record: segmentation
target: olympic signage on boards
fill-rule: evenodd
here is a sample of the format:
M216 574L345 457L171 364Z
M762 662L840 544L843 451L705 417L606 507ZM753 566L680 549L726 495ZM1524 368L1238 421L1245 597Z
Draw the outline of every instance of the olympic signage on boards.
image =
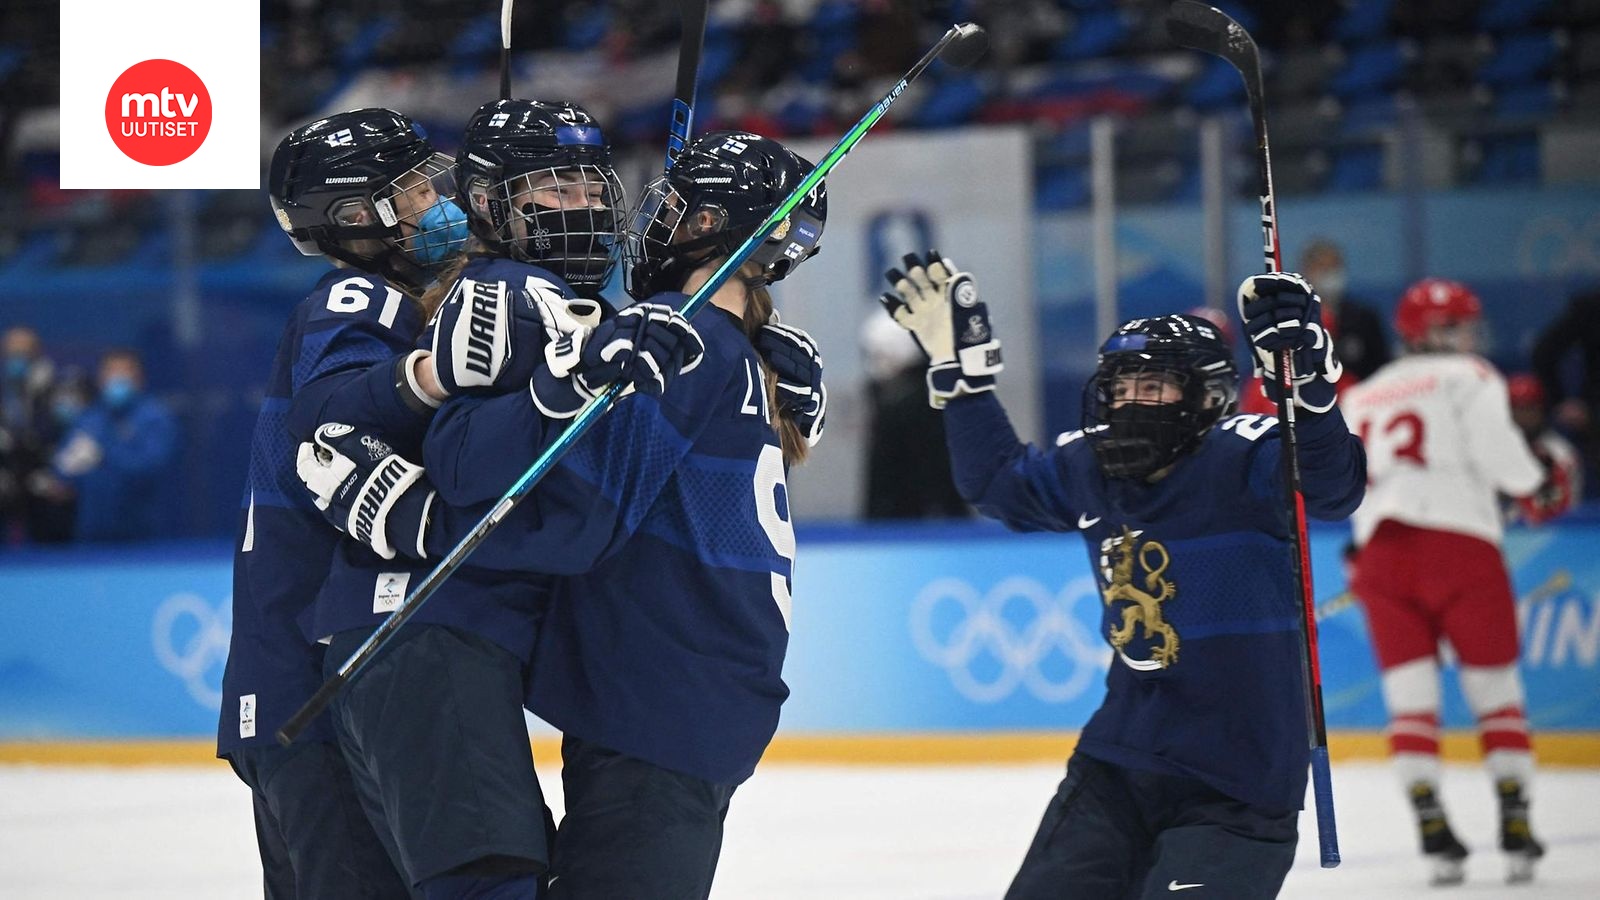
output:
M801 533L790 650L783 674L793 693L783 709L782 728L789 733L841 733L1074 729L1099 705L1112 655L1101 634L1104 603L1076 535L1017 535L971 527L890 540L851 533L824 540ZM231 558L226 544L178 551L166 545L140 550L54 552L0 556L0 735L0 740L129 737L206 738L215 733L231 615ZM1600 524L1511 531L1506 547L1518 593L1529 714L1536 729L1600 730L1600 559L1593 555ZM1381 729L1385 722L1380 683L1360 608L1350 605L1321 622L1326 712L1331 728ZM1344 590L1339 563L1343 529L1314 528L1312 546L1318 598L1332 598ZM1449 727L1467 727L1472 721L1453 679L1446 679L1444 714Z
M261 168L260 125L260 13L258 0L148 0L123 5L96 0L61 0L60 104L61 186L68 189L258 188Z

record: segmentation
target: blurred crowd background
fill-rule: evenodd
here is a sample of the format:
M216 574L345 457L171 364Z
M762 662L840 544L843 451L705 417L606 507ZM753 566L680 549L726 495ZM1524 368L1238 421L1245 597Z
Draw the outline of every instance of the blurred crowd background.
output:
M1532 374L1519 396L1585 449L1595 492L1600 391L1600 81L1600 0L1226 0L1216 3L1248 27L1265 50L1275 169L1291 264L1309 273L1334 311L1354 373L1364 376L1395 349L1389 314L1404 285L1428 274L1463 279L1485 299L1491 359L1505 372ZM0 548L38 542L230 534L260 391L283 320L320 271L280 236L261 191L64 191L59 188L56 3L9 0L0 11L0 367ZM1205 174L1200 134L1208 122L1223 127L1233 257L1253 254L1254 179L1241 81L1227 64L1173 48L1165 34L1162 0L712 0L695 128L743 127L782 138L836 138L952 21L976 20L991 32L990 54L967 72L937 66L878 128L915 134L975 128L1024 128L1032 145L1032 206L1014 211L1032 222L1036 321L1010 324L1038 341L1044 436L1076 426L1081 383L1094 364L1093 275L1082 265L1093 200L1093 122L1115 124L1114 190L1121 250L1116 276L1123 315L1220 305L1176 248L1199 245ZM495 95L499 3L487 0L262 0L262 161L285 131L329 111L389 105L421 120L448 151L473 107ZM679 33L675 5L654 0L550 0L522 5L515 28L517 94L578 100L597 114L624 155L619 169L631 190L660 162ZM900 519L965 515L941 468L936 419L922 407L920 361L865 325L855 346L824 346L825 358L848 358L864 375L860 389L835 399L836 415L859 426L866 475L852 504L829 515ZM931 475L883 478L893 466L929 466ZM955 169L981 180L986 160L965 159Z

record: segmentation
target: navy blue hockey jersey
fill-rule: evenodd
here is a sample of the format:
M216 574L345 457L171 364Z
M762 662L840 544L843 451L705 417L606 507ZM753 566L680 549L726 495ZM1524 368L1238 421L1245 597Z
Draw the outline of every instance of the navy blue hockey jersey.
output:
M1195 777L1229 796L1271 810L1297 810L1303 801L1309 755L1301 663L1300 606L1296 603L1277 419L1258 415L1234 416L1211 430L1200 445L1157 483L1103 477L1083 432L1064 434L1055 447L1044 451L1021 445L993 393L952 401L945 410L947 438L959 489L979 510L1017 530L1081 531L1103 596L1102 635L1115 650L1104 701L1083 730L1077 748L1090 756L1125 767ZM1321 519L1344 519L1359 505L1365 486L1365 454L1336 409L1326 415L1302 414L1298 427L1302 485L1308 514Z
M380 429L382 435L403 457L425 462L424 435L438 431L446 442L472 441L474 446L491 445L465 485L430 468L430 479L440 492L439 507L452 502L463 505L501 496L534 457L546 439L546 424L522 387L506 397L460 396L449 400L429 419L417 419L405 430ZM511 540L517 524L508 522L504 534L495 536L445 582L411 620L416 624L428 623L459 628L480 635L526 661L549 593L549 578L534 567L489 567L499 548L509 546L523 555ZM452 545L434 546L425 561L400 557L387 561L354 540L341 542L310 619L305 625L307 636L318 639L347 630L374 628L390 614ZM565 281L544 269L503 258L479 255L470 257L459 276L463 279L506 282L514 291L553 291L571 299L577 295ZM515 352L542 356L544 335L540 328L518 328ZM307 436L323 421L349 421L328 416L308 425ZM533 513L520 509L513 518L520 524ZM508 442L497 438L509 429L518 436ZM513 400L514 413L505 410L504 400ZM531 305L520 314L536 315ZM460 433L474 427L471 436Z
M379 277L349 269L334 269L321 278L312 292L296 307L281 336L252 438L247 483L242 499L234 561L232 637L224 677L218 736L219 755L260 742L272 742L272 735L321 683L322 648L304 638L296 620L308 610L324 580L340 536L326 524L294 470L298 439L291 435L290 421L332 416L393 430L418 415L398 400L392 387L393 357L409 349L422 326L419 305ZM308 733L313 739L329 739L325 719L319 719Z
M794 547L781 449L770 425L760 360L734 316L710 307L694 321L707 349L700 366L675 378L663 399L629 395L576 444L517 511L474 557L475 563L564 573L538 635L531 663L529 709L565 732L664 767L718 783L739 784L752 773L773 734L788 690L780 675L788 639L789 583ZM546 438L528 397L511 395L467 404L434 420L424 456L441 494L466 502L496 495L532 461L531 445ZM462 535L481 508L441 534L437 526L453 513L441 510L429 543L442 551ZM678 306L683 297L665 294L657 300Z

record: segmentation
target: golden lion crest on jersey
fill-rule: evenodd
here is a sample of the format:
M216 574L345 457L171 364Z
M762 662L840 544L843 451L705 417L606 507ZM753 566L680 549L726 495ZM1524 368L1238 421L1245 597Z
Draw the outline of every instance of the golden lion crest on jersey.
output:
M1121 623L1110 628L1107 638L1124 662L1134 669L1145 671L1166 668L1177 663L1180 643L1178 632L1162 616L1162 605L1177 594L1175 583L1163 576L1171 561L1168 552L1158 541L1137 541L1138 533L1124 525L1122 534L1106 541L1102 548L1101 560L1107 586L1103 591L1104 604L1115 611L1120 606ZM1160 639L1160 645L1152 646L1148 660L1134 660L1123 651L1136 635L1136 629L1142 629L1145 636L1151 640ZM1141 579L1144 588L1136 586L1135 563L1145 571Z

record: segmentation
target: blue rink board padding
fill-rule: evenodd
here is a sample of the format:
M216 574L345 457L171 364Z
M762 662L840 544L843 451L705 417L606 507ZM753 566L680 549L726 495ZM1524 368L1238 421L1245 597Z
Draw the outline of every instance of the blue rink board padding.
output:
M1098 703L1110 652L1096 635L1100 604L1077 536L1013 535L983 526L928 529L802 531L794 591L792 646L785 675L794 693L784 710L783 729L794 732L964 731L1077 728ZM230 561L225 544L152 547L109 552L69 551L0 555L0 739L144 737L201 738L213 735L229 624ZM1529 711L1536 729L1600 729L1600 523L1590 521L1541 530L1513 530L1506 544L1521 607ZM1353 606L1322 624L1323 658L1328 724L1335 728L1378 728L1384 724L1381 694L1361 611ZM1331 598L1344 589L1338 556L1345 530L1319 527L1312 536L1318 598ZM1454 726L1471 724L1453 679L1446 681L1446 721Z

